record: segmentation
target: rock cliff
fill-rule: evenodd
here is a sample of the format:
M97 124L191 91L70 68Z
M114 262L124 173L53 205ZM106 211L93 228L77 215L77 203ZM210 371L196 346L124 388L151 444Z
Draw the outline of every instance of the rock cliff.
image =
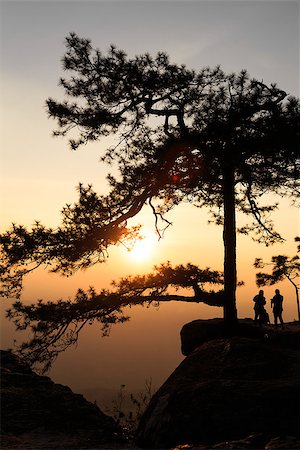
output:
M211 448L299 448L300 400L300 353L293 341L290 349L289 343L291 339L286 337L282 340L273 336L250 337L238 336L212 338L195 349L176 369L153 397L140 422L136 438L137 444L144 448L168 448L186 444L191 446L197 444L199 449ZM253 435L252 441L244 438ZM210 330L209 334L219 333ZM297 443L293 447L291 442Z
M254 328L250 321L241 321L233 336L217 319L210 321L195 321L185 325L181 333L183 348L187 356L153 397L140 422L136 436L136 445L143 448L172 448L189 450L230 449L300 449L300 437L300 379L299 324L288 324L283 331L275 331L273 327ZM88 402L80 395L73 393L68 387L53 383L50 378L37 375L25 364L9 352L1 351L1 449L75 449L134 448L124 440L121 431L112 418L107 416L95 405Z
M180 333L181 339L181 348L182 354L186 356L202 344L211 340L236 336L259 339L268 340L268 342L280 347L294 348L300 350L300 326L298 322L293 322L285 324L284 330L280 328L276 329L273 325L255 326L253 319L240 319L235 325L228 328L223 319L215 318L216 319L204 320L198 319L184 325Z
M122 446L122 438L121 431L112 418L106 415L95 405L85 400L83 396L72 392L67 386L56 384L48 377L37 375L25 364L10 352L1 351L1 445L2 449L18 448L26 449L68 449L105 448Z

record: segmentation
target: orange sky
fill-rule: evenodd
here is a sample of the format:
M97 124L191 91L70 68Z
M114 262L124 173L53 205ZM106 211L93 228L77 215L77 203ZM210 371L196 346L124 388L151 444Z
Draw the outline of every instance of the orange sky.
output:
M74 295L78 288L86 289L91 285L99 290L110 286L111 281L130 274L141 274L150 272L154 266L169 260L173 265L184 264L190 262L204 268L208 267L222 271L223 263L222 227L207 224L208 214L190 205L181 205L168 216L174 225L168 228L163 239L159 240L155 234L152 213L147 207L131 222L143 224L142 231L146 238L151 240L151 250L144 259L135 258L121 245L109 249L109 257L105 263L100 264L85 271L81 271L68 278L57 275L49 274L44 268L26 278L23 298L26 302L41 298L49 301ZM255 271L253 264L256 257L262 257L265 261L269 261L272 255L281 254L296 255L296 244L293 238L299 233L298 224L298 211L290 206L287 200L281 202L281 208L273 214L277 229L286 239L285 244L278 244L268 247L254 242L247 236L237 235L237 259L238 279L245 282L245 286L238 289L238 310L240 316L251 315L252 305L251 301L257 289L255 282ZM283 289L286 300L286 315L290 321L296 317L295 303L293 287L286 283L279 283L278 287ZM272 298L275 287L264 287L267 298Z
M165 50L170 54L171 60L195 68L220 64L225 71L232 72L247 68L252 76L267 82L278 82L280 88L298 96L299 90L299 6L298 2L131 2L91 2L87 8L83 2L72 2L72 15L67 7L68 2L1 2L2 24L1 71L1 133L0 200L1 214L0 231L6 230L12 222L29 226L37 219L50 227L59 224L59 212L65 203L76 201L75 186L80 182L93 184L96 191L103 193L107 191L105 177L107 169L100 164L99 159L109 141L103 141L71 153L65 140L50 138L55 122L48 120L44 105L46 97L63 98L57 82L62 73L60 59L64 52L63 38L71 31L93 39L93 44L105 50L111 42L132 54ZM167 216L173 224L160 242L153 242L153 252L146 261L133 261L122 246L110 249L108 261L70 278L64 278L40 270L27 278L23 298L26 303L41 298L52 300L74 296L77 288L88 288L91 284L97 289L109 286L110 281L124 275L148 272L156 264L170 260L172 264L190 263L222 270L223 260L222 228L207 225L208 216L205 212L188 205L181 205ZM110 376L106 369L111 363L114 373L127 371L126 365L116 367L116 352L126 352L120 343L127 344L127 358L138 356L145 366L145 373L133 378L136 383L143 384L143 377L151 372L145 352L152 354L152 367L166 364L164 376L181 357L178 345L178 333L184 321L220 314L220 310L204 306L179 304L162 306L159 312L136 308L132 324L119 325L110 340L97 340L98 330L93 326L86 331L80 348L80 358L90 358L88 370L94 373L92 383L96 383L97 377L105 385ZM256 256L268 260L275 254L295 255L296 247L293 238L299 234L299 212L285 200L274 215L275 226L287 241L283 244L266 248L253 242L249 237L239 236L237 249L238 279L246 282L245 286L238 289L238 311L240 317L253 316L252 299L257 290L253 263ZM296 307L293 289L287 282L279 285L285 298L284 319L289 320L296 318ZM54 372L56 379L62 383L65 366L76 367L76 355L71 351L62 357ZM145 234L153 232L153 219L149 210L145 209L134 222L143 224ZM84 382L83 373L74 370L74 386L80 387ZM5 324L4 346L12 337L12 328ZM131 379L128 373L125 380L115 374L113 384L121 384ZM106 361L103 366L92 367L97 355ZM268 302L275 291L273 287L264 289ZM155 338L151 339L151 332L155 326ZM153 34L153 22L157 30Z

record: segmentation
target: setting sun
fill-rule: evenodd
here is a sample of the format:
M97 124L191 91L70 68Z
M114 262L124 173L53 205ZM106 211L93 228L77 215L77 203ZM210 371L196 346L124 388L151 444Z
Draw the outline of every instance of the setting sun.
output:
M138 262L145 261L150 258L153 252L154 248L155 240L153 236L149 236L137 241L129 252L128 254L131 260Z

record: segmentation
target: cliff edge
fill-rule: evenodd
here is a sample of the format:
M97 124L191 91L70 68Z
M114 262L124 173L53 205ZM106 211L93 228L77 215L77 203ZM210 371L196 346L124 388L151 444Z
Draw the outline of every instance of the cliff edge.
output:
M106 415L95 405L87 401L82 395L73 393L69 387L54 383L49 377L36 375L28 365L24 363L11 352L1 350L0 354L1 358L1 449L8 449L14 448L31 449L73 449L121 447L123 442L121 430L112 418Z

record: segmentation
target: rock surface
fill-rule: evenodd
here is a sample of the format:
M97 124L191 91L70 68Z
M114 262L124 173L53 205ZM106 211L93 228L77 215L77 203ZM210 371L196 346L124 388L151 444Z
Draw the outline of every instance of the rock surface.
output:
M122 440L121 431L112 418L106 415L95 405L85 400L83 396L72 392L70 388L53 382L49 377L37 375L25 364L8 351L1 351L1 434L1 449L19 448L42 449L68 449L105 448L121 446Z
M184 444L194 444L196 448L234 448L234 442L240 441L238 448L276 448L276 442L299 442L299 422L300 382L299 378L300 368L300 352L295 348L288 348L287 339L284 346L279 344L280 339L257 339L237 336L210 340L197 348L183 361L153 397L140 422L136 438L137 444L144 448L169 448ZM249 446L241 446L241 440L252 434L259 436L259 441ZM273 440L275 445L269 444Z
M300 446L300 440L295 437L289 436L282 438L278 437L270 439L268 443L265 445L266 438L261 434L253 433L245 438L238 440L222 442L208 447L204 445L180 445L172 450L232 450L253 449L257 450L261 449L268 450L277 450L281 449L292 450L299 450Z
M225 325L223 319L211 319L209 320L195 320L184 325L180 333L181 339L181 348L183 355L187 356L194 350L204 343L214 339L231 337L234 336L263 339L267 338L271 342L282 347L294 348L300 350L300 327L298 322L287 323L283 330L280 328L276 329L273 325L255 326L253 319L240 319L235 326L228 329Z

